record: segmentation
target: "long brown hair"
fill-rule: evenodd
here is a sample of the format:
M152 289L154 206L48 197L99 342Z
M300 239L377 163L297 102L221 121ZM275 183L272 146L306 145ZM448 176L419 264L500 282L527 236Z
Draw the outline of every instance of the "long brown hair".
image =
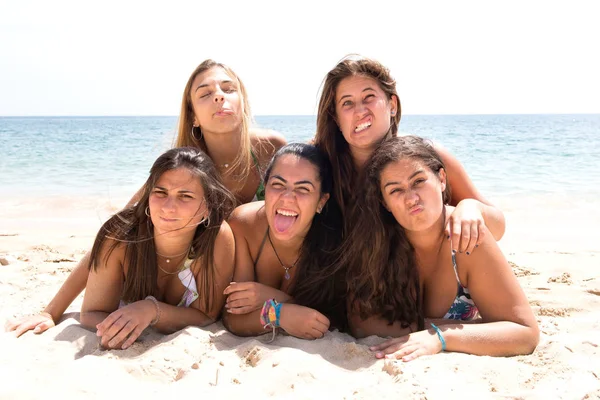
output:
M383 205L383 199L381 191L381 173L386 166L403 159L413 159L421 162L437 174L444 166L440 157L429 142L417 136L405 136L390 139L381 144L365 166L363 178L364 193L352 209L352 220L354 224L343 246L342 254L348 265L347 279L353 311L358 313L363 319L373 315L379 315L391 323L399 320L404 327L415 321L422 323L423 313L421 303L419 277L413 248L406 237L404 230L389 211ZM446 204L450 199L450 188L447 184L442 198Z
M329 200L320 212L315 214L310 227L302 243L296 265L297 271L290 293L294 298L295 303L318 310L329 318L332 326L345 331L346 325L345 276L343 272L335 269L334 260L336 256L335 252L341 243L341 236L342 222L338 206L335 202ZM331 166L325 154L316 147L312 145L301 143L291 143L278 150L271 161L265 173L265 184L268 182L272 169L280 157L287 154L291 154L304 159L311 163L317 170L321 188L320 195L330 194L333 188Z
M198 285L201 295L203 311L207 312L212 307L216 269L214 263L214 244L222 223L227 219L233 210L235 201L232 195L222 183L214 165L209 157L199 149L187 147L171 149L159 156L150 170L150 175L142 188L143 194L138 203L117 213L104 223L97 235L91 253L89 268L95 271L104 264L112 252L119 245L125 245L125 263L128 267L128 272L125 278L122 301L130 302L141 300L150 295L157 296L158 292L157 282L158 272L152 222L146 213L150 195L157 182L164 172L179 168L185 168L201 181L208 213L208 227L202 223L197 226L192 241L190 257L202 259L198 276ZM102 250L108 240L111 240L105 259L101 259Z
M334 186L333 197L339 204L343 216L348 212L349 205L353 203L353 190L357 173L352 160L348 144L342 134L337 123L335 103L336 92L339 84L343 79L353 76L362 76L374 79L387 96L389 102L395 95L398 103L397 113L391 117L390 129L386 137L396 137L401 114L400 101L396 89L396 82L387 68L377 61L363 57L350 55L341 60L327 75L322 86L322 90L318 108L317 127L314 144L326 153L332 165Z
M224 64L215 61L210 59L207 59L197 66L190 76L184 88L178 125L178 132L175 144L175 147L194 147L199 148L208 154L209 153L203 136L201 127L194 127L194 113L192 103L191 85L196 77L212 68L221 68L237 83L242 105L241 141L239 152L227 171L236 171L239 166L241 166L240 180L245 180L252 169L253 163L251 153L250 128L253 123L252 115L246 89L242 81L233 70Z

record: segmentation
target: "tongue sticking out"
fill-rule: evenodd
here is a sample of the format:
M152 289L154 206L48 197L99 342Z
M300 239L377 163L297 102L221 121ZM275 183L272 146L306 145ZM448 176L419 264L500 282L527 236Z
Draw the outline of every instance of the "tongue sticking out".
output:
M274 223L276 231L280 233L284 232L290 228L291 226L295 221L297 217L298 216L286 216L279 214L275 214Z

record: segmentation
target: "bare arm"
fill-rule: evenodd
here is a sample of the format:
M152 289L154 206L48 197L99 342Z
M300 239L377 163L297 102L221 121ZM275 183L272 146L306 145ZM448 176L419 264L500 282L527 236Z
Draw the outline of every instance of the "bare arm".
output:
M457 254L457 264L459 269L466 269L468 287L474 301L477 306L482 317L481 323L475 324L450 324L440 327L446 341L448 350L483 355L501 356L505 355L528 354L534 350L539 340L539 329L531 307L510 266L493 238L487 237L481 245L479 250L470 256Z
M505 230L505 220L503 212L492 204L481 194L472 181L460 161L446 149L436 143L434 147L442 159L446 167L447 178L452 190L452 198L451 205L456 206L462 201L466 199L473 199L479 202L478 206L484 219L486 225L496 240L500 240L504 234Z

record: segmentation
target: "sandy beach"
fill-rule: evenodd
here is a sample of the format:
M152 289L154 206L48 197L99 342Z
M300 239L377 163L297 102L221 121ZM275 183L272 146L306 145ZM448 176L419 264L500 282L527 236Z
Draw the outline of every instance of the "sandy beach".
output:
M493 199L507 214L507 232L500 244L526 293L538 319L542 333L539 346L532 355L506 358L483 357L452 353L424 357L408 363L376 360L367 346L381 342L382 338L372 337L357 341L347 334L331 331L322 340L308 341L280 335L270 344L267 337L240 338L228 333L219 322L204 328L191 327L167 336L150 331L126 351L106 351L99 348L95 334L79 326L78 319L81 295L72 305L59 325L40 335L29 332L17 339L12 333L0 333L0 399L34 399L48 396L66 398L98 398L135 396L146 399L206 395L216 398L367 399L371 398L444 399L463 398L467 395L479 398L600 399L600 249L595 232L600 223L600 200L546 196L540 197ZM0 255L10 263L0 266L1 321L41 310L91 244L101 222L125 203L126 199L5 199L0 200Z

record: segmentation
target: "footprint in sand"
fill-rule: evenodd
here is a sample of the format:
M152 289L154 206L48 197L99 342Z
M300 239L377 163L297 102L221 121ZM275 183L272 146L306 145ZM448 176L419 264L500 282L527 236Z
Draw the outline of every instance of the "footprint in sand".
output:
M260 350L258 347L254 347L244 356L245 364L248 366L254 367L257 365L261 358Z
M559 276L550 277L547 282L550 283L562 283L570 285L573 284L573 280L571 279L571 275L567 272L566 272Z

